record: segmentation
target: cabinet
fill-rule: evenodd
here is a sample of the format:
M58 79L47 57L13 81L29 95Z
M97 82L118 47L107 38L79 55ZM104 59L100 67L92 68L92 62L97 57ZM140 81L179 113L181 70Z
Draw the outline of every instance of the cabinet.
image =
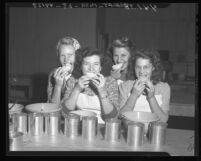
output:
M15 102L23 104L29 104L31 102L33 94L33 86L32 77L28 75L14 75L10 74L9 77L9 97L8 95L9 102Z

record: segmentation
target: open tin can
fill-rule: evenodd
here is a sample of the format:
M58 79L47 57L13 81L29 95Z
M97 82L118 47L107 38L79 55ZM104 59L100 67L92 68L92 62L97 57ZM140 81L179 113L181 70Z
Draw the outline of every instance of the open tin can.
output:
M16 151L21 150L21 149L23 146L23 133L21 132L13 132L13 131L9 133L9 147L10 151Z
M43 131L44 123L44 115L41 113L30 113L28 116L28 124L29 134L34 135L40 135L44 134L44 129Z
M78 115L74 114L65 114L64 117L64 135L66 135L68 137L73 138L78 136L79 135L80 123L80 117Z
M59 112L55 112L53 113L48 113L44 115L45 117L45 134L50 135L58 135L60 132L60 127L61 113Z
M144 132L144 124L139 122L130 122L128 123L127 140L127 144L131 146L138 147L142 145L143 144Z
M94 139L95 139L95 138L97 134L97 132L98 120L96 116L86 116L82 118L82 138L87 140L90 141Z
M154 145L159 146L164 145L166 140L166 133L167 123L161 122L152 122L151 124L150 122L149 129L148 138L150 143Z
M106 141L113 142L119 141L121 134L121 121L117 119L107 119L105 122L105 133L104 138Z

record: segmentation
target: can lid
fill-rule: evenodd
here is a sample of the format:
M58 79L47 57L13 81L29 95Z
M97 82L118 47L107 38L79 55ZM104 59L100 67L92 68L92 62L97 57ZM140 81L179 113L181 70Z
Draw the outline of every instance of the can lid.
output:
M31 113L28 115L36 117L45 115L42 113Z
M145 126L144 123L139 122L135 122L131 121L128 123L128 126L133 126L144 127Z
M120 120L116 118L108 118L110 119L106 119L105 122L106 123L108 122L111 123L109 122L114 123L121 123L121 120Z
M167 123L158 121L154 122L152 122L151 125L156 126L162 126L166 127L167 125Z
M79 119L81 117L79 115L70 113L63 116L66 118L74 118Z
M62 114L59 112L51 112L53 113L48 113L49 116L60 116Z
M18 113L19 116L27 116L28 114L23 112L22 113Z
M84 116L83 115L82 120L97 120L97 117L95 116Z
M22 113L14 113L9 116L13 117L18 116Z
M15 138L23 135L23 133L21 132L17 132L11 131L9 134L9 135L11 138Z

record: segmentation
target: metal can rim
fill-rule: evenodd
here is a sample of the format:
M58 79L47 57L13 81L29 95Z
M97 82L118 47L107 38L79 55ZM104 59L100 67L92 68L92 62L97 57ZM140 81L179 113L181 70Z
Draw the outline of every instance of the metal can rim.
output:
M114 118L108 118L110 119L106 119L105 122L105 123L109 122L114 123L121 123L121 120Z
M128 126L139 126L144 127L145 126L144 123L140 122L136 122L130 121L128 124Z
M83 115L82 120L97 120L97 117L95 116L84 116Z

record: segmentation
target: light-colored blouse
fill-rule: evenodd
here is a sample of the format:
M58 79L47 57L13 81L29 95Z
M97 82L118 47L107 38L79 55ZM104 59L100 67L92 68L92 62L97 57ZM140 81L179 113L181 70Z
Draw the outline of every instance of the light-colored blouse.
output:
M170 85L169 87L168 83L163 82L160 82L155 85L154 84L155 92L155 97L159 105L162 109L163 111L168 112L170 107L169 108L170 96ZM120 94L120 108L122 108L125 104L129 97L135 81L134 81L129 80L124 82L119 86ZM146 98L146 96L142 95L137 99L134 109L134 111L138 111L151 112L151 110L148 102Z
M170 87L167 83L161 82L157 83L159 84L154 85L155 91L155 97L159 105L162 109L164 112L168 113L169 111L170 93ZM131 92L132 89L135 81L134 81L129 80L124 82L119 86L120 94L120 108L122 108L123 107L130 96ZM134 107L133 111L150 112L152 112L149 104L145 95L140 95L136 101L136 103L134 106ZM148 129L148 127L149 123L144 123L145 125L145 133L147 133Z

